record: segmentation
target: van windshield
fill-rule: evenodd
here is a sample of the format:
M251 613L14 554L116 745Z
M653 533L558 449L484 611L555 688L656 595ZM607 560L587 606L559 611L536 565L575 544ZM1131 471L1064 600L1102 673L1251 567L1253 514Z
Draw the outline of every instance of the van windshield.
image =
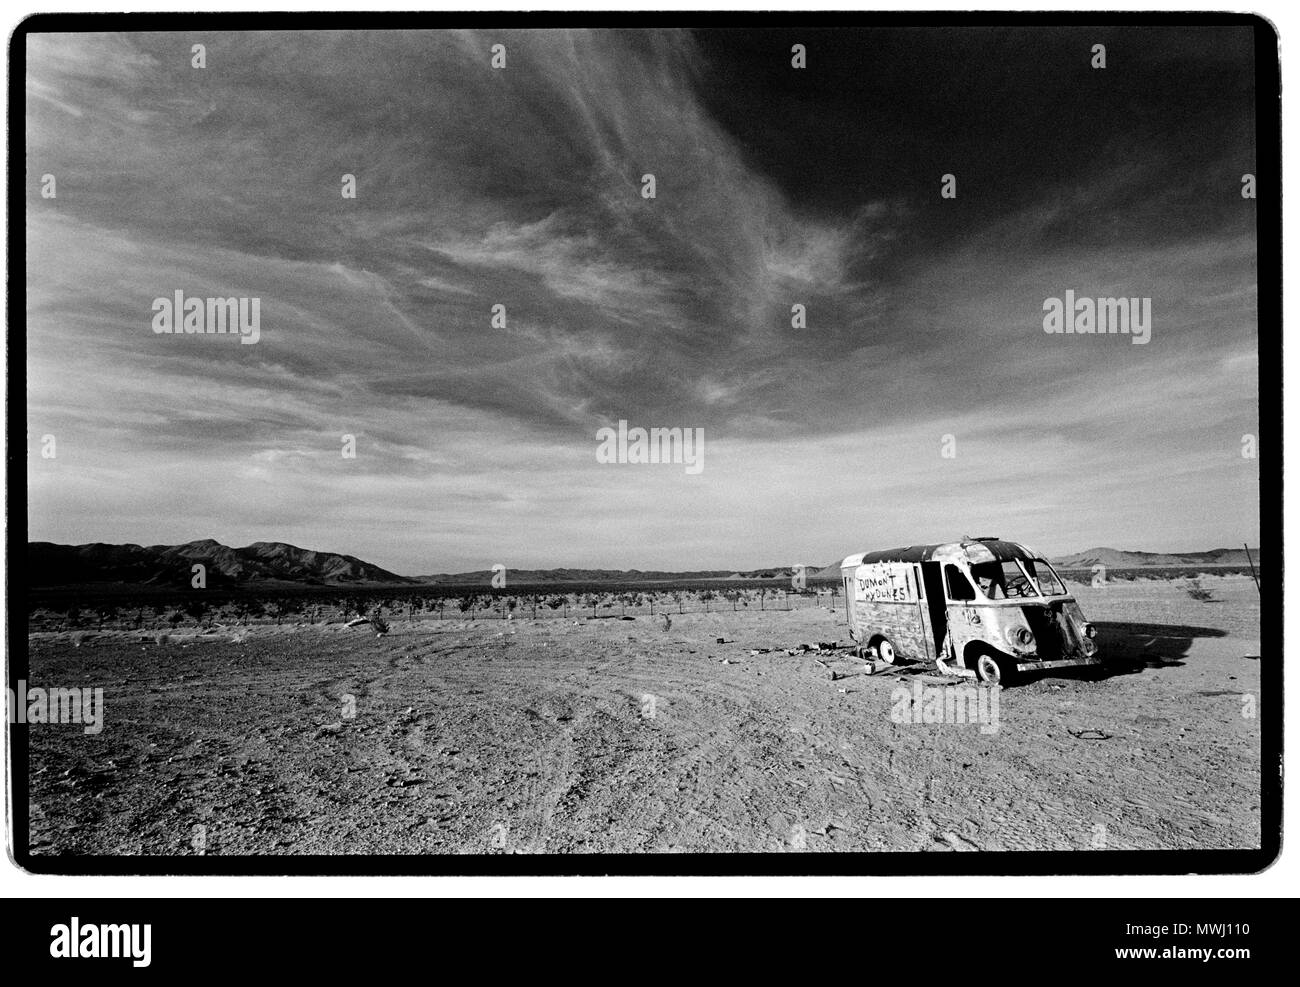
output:
M991 600L1038 596L1037 588L1014 560L973 564L970 570L984 596Z
M1030 577L1036 581L1043 596L1065 595L1068 591L1049 564L1040 558L1035 560L1026 560L1023 564Z

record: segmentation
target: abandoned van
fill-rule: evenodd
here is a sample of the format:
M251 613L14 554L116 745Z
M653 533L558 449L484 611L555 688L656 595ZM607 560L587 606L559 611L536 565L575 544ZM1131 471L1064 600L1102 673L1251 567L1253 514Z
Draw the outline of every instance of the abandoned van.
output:
M1018 673L1098 663L1095 630L1048 561L1018 543L993 538L969 538L957 543L917 546L852 555L842 560L841 569L851 638L887 663L899 658L937 661L943 669L951 662L973 671L980 680L992 684L1012 679Z

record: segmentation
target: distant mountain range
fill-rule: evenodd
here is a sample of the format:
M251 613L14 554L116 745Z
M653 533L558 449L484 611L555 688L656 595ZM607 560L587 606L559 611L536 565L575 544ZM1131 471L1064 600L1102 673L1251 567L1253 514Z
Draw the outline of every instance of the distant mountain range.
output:
M1220 565L1247 565L1249 560L1244 548L1228 549L1217 549L1208 551L1176 554L1129 551L1106 548L1093 548L1063 558L1051 560L1057 568L1090 568L1095 565L1103 565L1109 568L1123 568L1157 566ZM1253 547L1249 553L1257 566L1259 561L1259 550Z
M86 585L134 585L165 588L190 586L194 563L204 564L208 588L299 586L491 586L492 570L404 577L351 556L303 549L279 542L258 542L242 548L231 548L209 539L176 546L111 545L100 543L72 546L37 541L28 544L28 585L34 588ZM790 565L748 570L663 571L554 568L507 570L508 583L518 586L575 583L644 583L716 580L787 582L794 573ZM1153 553L1096 548L1054 560L1058 568L1091 568L1097 564L1116 569L1148 566L1247 565L1246 551L1238 548L1179 554ZM826 566L807 566L805 576L811 584L839 583L838 560ZM1258 565L1258 550L1251 551Z
M258 542L243 548L231 548L210 539L173 546L112 545L100 543L72 546L41 542L28 543L28 582L33 588L89 584L128 584L163 588L191 586L193 564L204 564L207 588L286 585L323 586L410 584L416 582L350 556L309 550L278 542Z

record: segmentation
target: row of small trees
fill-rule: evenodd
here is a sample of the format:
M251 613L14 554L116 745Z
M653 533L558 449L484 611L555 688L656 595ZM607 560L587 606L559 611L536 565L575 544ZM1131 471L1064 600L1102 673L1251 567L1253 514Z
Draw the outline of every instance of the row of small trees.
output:
M703 590L578 592L561 594L533 593L489 593L400 601L383 601L379 608L382 612L403 613L413 617L422 612L436 613L440 617L459 614L473 615L483 610L503 615L538 616L556 615L647 614L758 609L790 609L792 597L835 596L835 587L820 591L811 590L800 593L775 588Z
M164 623L174 627L187 622L203 626L222 618L245 622L258 619L273 618L278 622L286 617L303 614L308 609L306 600L291 597L262 600L255 597L235 597L217 601L198 593L176 602L141 605L106 602L84 607L75 603L64 609L48 604L40 608L61 617L61 623L66 627L76 629L128 626L136 628Z
M239 622L296 619L311 622L360 616L415 618L427 614L442 618L486 612L523 616L618 615L781 609L790 609L792 597L811 597L819 594L764 587L687 590L636 590L557 593L511 593L502 591L453 595L432 594L372 595L353 593L336 596L283 595L264 598L238 595L215 599L199 592L176 601L135 605L108 601L86 606L73 603L64 608L47 603L38 608L59 618L61 626L72 629L193 624L201 627L224 621ZM834 587L820 592L835 596Z

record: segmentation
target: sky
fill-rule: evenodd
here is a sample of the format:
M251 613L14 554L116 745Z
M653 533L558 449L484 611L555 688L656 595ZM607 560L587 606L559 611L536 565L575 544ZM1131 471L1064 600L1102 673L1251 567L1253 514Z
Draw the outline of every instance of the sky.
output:
M283 542L355 556L405 575L506 567L727 568L828 563L858 551L995 534L1056 555L1097 547L1183 552L1259 542L1258 460L1242 457L1243 437L1259 430L1255 201L1241 197L1242 175L1255 172L1253 45L1249 29L1090 28L782 30L482 31L28 35L26 75L28 538L65 543ZM154 333L153 301L184 296L260 298L260 338ZM1045 333L1044 302L1075 296L1151 298L1151 337ZM703 468L597 460L599 428L703 428ZM1094 44L1106 45L1106 68L1092 67ZM805 46L806 68L792 67L792 45ZM355 175L356 198L342 196L342 175Z

